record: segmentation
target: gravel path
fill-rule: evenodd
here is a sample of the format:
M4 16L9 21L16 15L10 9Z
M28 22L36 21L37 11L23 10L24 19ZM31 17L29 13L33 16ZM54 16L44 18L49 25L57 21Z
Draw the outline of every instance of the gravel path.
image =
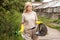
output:
M58 30L48 27L47 26L48 32L48 34L47 35L43 37L39 36L39 39L42 40L60 40L60 32Z

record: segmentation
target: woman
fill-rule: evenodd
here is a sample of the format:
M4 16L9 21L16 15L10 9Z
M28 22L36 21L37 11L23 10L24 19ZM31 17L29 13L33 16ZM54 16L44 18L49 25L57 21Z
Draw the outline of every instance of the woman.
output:
M32 11L32 3L30 2L26 2L24 11L22 15L22 24L24 24L24 29L25 27L24 31L25 39L28 40L38 40L38 36L36 35L35 34L37 25L36 22L38 19L36 13L37 12Z

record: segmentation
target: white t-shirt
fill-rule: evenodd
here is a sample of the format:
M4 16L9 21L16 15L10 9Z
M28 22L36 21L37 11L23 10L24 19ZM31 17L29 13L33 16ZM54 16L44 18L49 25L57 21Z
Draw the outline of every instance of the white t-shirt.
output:
M29 29L37 26L35 24L36 20L38 20L36 13L36 12L33 11L28 13L23 13L22 16L22 22L24 22L24 25L25 29Z

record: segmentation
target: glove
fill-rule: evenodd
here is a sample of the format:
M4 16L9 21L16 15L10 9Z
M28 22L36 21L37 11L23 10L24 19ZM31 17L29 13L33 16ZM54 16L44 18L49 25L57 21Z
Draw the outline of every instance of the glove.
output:
M25 25L21 24L21 28L19 32L22 33L24 32L24 26Z
M15 33L14 34L18 36L19 36L20 34L21 36L24 31L24 26L25 25L21 24L21 29L19 31L15 31Z
M44 23L42 21L36 21L36 24Z

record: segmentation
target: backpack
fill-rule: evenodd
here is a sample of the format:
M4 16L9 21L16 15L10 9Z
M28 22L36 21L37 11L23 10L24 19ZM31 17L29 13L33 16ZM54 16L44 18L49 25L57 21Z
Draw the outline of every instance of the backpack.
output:
M36 31L36 35L39 36L45 36L47 33L47 28L45 24L41 23L40 25L39 23Z

